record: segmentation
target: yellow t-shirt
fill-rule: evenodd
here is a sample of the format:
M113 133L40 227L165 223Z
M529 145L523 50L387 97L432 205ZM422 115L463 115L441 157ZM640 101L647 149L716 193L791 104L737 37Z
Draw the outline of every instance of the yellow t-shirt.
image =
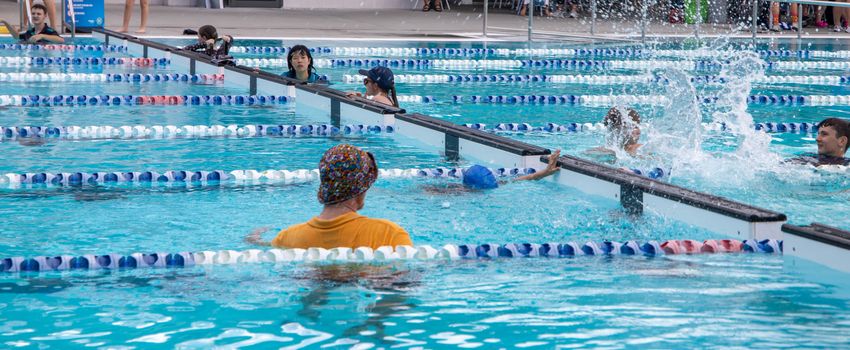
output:
M323 220L316 217L307 222L291 226L279 232L275 239L271 241L272 246L286 248L300 248L305 249L315 247L330 249L340 247L348 247L354 249L360 247L369 247L373 249L383 246L413 245L409 235L405 230L395 223L382 219L367 218L354 212L350 212L330 220Z

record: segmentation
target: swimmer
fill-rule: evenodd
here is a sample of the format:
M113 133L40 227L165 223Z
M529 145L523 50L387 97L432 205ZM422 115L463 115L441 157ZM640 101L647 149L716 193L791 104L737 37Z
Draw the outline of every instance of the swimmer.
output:
M363 83L366 88L366 92L365 97L373 101L392 106L399 107L394 81L393 71L388 68L379 66L368 70L359 70L360 74L365 76ZM348 92L347 96L364 96L359 92Z
M850 165L850 159L845 157L846 152L850 143L848 139L850 136L850 122L839 118L828 118L818 123L818 134L816 140L818 149L817 154L804 154L798 157L786 160L787 163L798 164L807 164L815 166L832 165L841 165L846 166Z
M486 167L479 165L474 165L462 171L462 184L453 183L449 183L438 185L430 185L422 187L425 192L432 194L455 194L473 192L498 188L500 184L503 185L510 182L504 181L498 181L493 173ZM511 180L512 182L525 181L536 181L547 177L553 174L559 170L558 158L560 157L560 150L556 150L548 156L548 162L546 168L535 173L517 177Z
M340 247L355 249L359 247L368 247L375 249L384 246L413 245L409 235L402 227L388 220L369 218L357 213L364 208L367 192L377 179L379 173L376 162L372 154L350 145L340 144L326 151L319 164L320 184L317 196L318 200L323 206L321 213L304 223L293 225L279 232L271 242L263 241L260 235L269 228L256 229L244 239L249 244L287 248L304 248L319 247L329 249Z
M292 79L296 79L302 82L311 83L328 84L327 80L319 76L315 71L313 63L313 59L309 49L303 45L296 45L292 47L287 55L287 64L289 70L281 75L283 77Z
M216 27L210 25L204 25L198 29L198 43L181 48L183 50L197 52L202 52L214 59L230 59L229 50L232 46L233 38L229 35L225 35L219 38Z
M22 42L34 44L49 44L51 43L60 44L64 43L64 39L52 28L46 24L47 9L48 8L41 4L34 4L31 8L32 23L33 27L22 33L17 32L11 25L4 21L2 22L12 36Z
M640 126L641 118L638 112L633 109L629 108L622 110L616 106L609 109L602 123L607 127L606 146L602 147L598 147L588 150L587 153L601 155L616 155L617 151L611 147L624 151L631 156L636 156L638 149L643 145L639 143L641 133ZM624 118L623 111L625 111L629 118Z

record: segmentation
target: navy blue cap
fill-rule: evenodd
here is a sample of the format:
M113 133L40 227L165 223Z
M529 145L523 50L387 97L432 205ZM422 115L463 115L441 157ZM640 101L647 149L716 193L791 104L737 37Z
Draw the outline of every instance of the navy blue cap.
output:
M382 66L378 66L373 68L369 70L360 69L359 72L360 74L365 76L377 83L380 88L386 91L390 89L394 86L394 75L391 69Z
M463 182L464 186L474 189L493 189L498 187L498 183L493 173L486 167L479 165L474 165L463 171Z

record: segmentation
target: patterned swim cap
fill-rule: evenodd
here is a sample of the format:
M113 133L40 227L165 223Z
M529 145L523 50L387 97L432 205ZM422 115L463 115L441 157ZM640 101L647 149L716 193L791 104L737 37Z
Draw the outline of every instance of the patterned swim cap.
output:
M376 180L378 175L377 165L371 153L363 151L357 147L346 144L341 144L331 148L324 153L319 165L321 183L318 192L318 198L319 202L326 205L338 203L355 197L367 191Z

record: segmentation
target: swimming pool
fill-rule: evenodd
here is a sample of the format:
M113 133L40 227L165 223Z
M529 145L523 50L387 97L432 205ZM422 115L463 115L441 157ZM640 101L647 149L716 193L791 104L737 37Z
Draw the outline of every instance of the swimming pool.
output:
M236 348L327 347L611 347L844 347L849 343L840 326L850 324L847 299L835 295L839 288L786 271L783 256L768 254L723 254L650 257L616 255L517 259L414 261L356 264L301 263L216 265L181 269L108 270L1 275L0 292L10 295L0 305L0 340L8 347ZM315 182L246 182L213 184L167 183L123 183L73 186L29 185L3 189L2 214L15 219L3 228L2 256L15 256L249 249L241 240L249 230L261 226L285 227L314 215ZM435 194L426 190L457 178L384 177L371 193L364 215L391 218L408 229L417 245L454 243L569 242L725 238L649 211L637 219L616 204L552 182L516 183L490 192L463 196ZM374 152L383 170L467 166L469 161L448 161L432 148L417 146L397 134L383 132L335 136L219 137L72 140L48 139L40 144L17 138L0 142L9 155L0 172L116 172L185 170L314 169L322 151L344 141ZM1 107L0 125L123 126L291 124L327 124L327 116L298 108L296 102L264 105L161 105ZM703 158L711 167L675 168L670 181L782 211L794 222L822 221L842 225L838 215L819 214L829 201L808 195L822 188L847 188L842 175L795 168L791 175L810 174L799 181L774 168L755 169L752 176L728 176L730 160ZM435 96L437 103L402 105L410 111L422 111L456 123L497 123L597 122L605 107L562 105L453 103L452 95L517 95L521 89L534 89L534 94L562 95L564 88L582 89L582 95L610 95L616 88L531 82L519 84L398 84L402 93ZM91 95L239 95L245 91L227 85L184 82L42 83L3 83L0 94ZM504 133L513 138L583 156L583 150L597 145L600 135L591 131L578 133ZM754 121L816 122L818 107L758 106ZM183 73L168 67L102 66L98 67L56 66L38 68L45 72L104 73ZM766 149L786 157L814 145L807 135L783 134ZM712 152L732 152L741 138L729 133L706 131L700 144ZM343 80L357 68L321 68L340 90L361 88ZM655 95L666 90L640 85L623 93ZM665 120L662 108L638 108L652 121ZM781 86L756 93L804 94ZM841 94L814 85L807 94ZM247 46L282 45L265 41L240 44ZM4 67L0 72L18 72L29 67ZM486 74L508 74L516 71L501 68ZM53 55L98 55L77 51ZM32 50L26 55L48 56ZM341 43L320 43L331 48ZM829 109L842 114L842 106Z

